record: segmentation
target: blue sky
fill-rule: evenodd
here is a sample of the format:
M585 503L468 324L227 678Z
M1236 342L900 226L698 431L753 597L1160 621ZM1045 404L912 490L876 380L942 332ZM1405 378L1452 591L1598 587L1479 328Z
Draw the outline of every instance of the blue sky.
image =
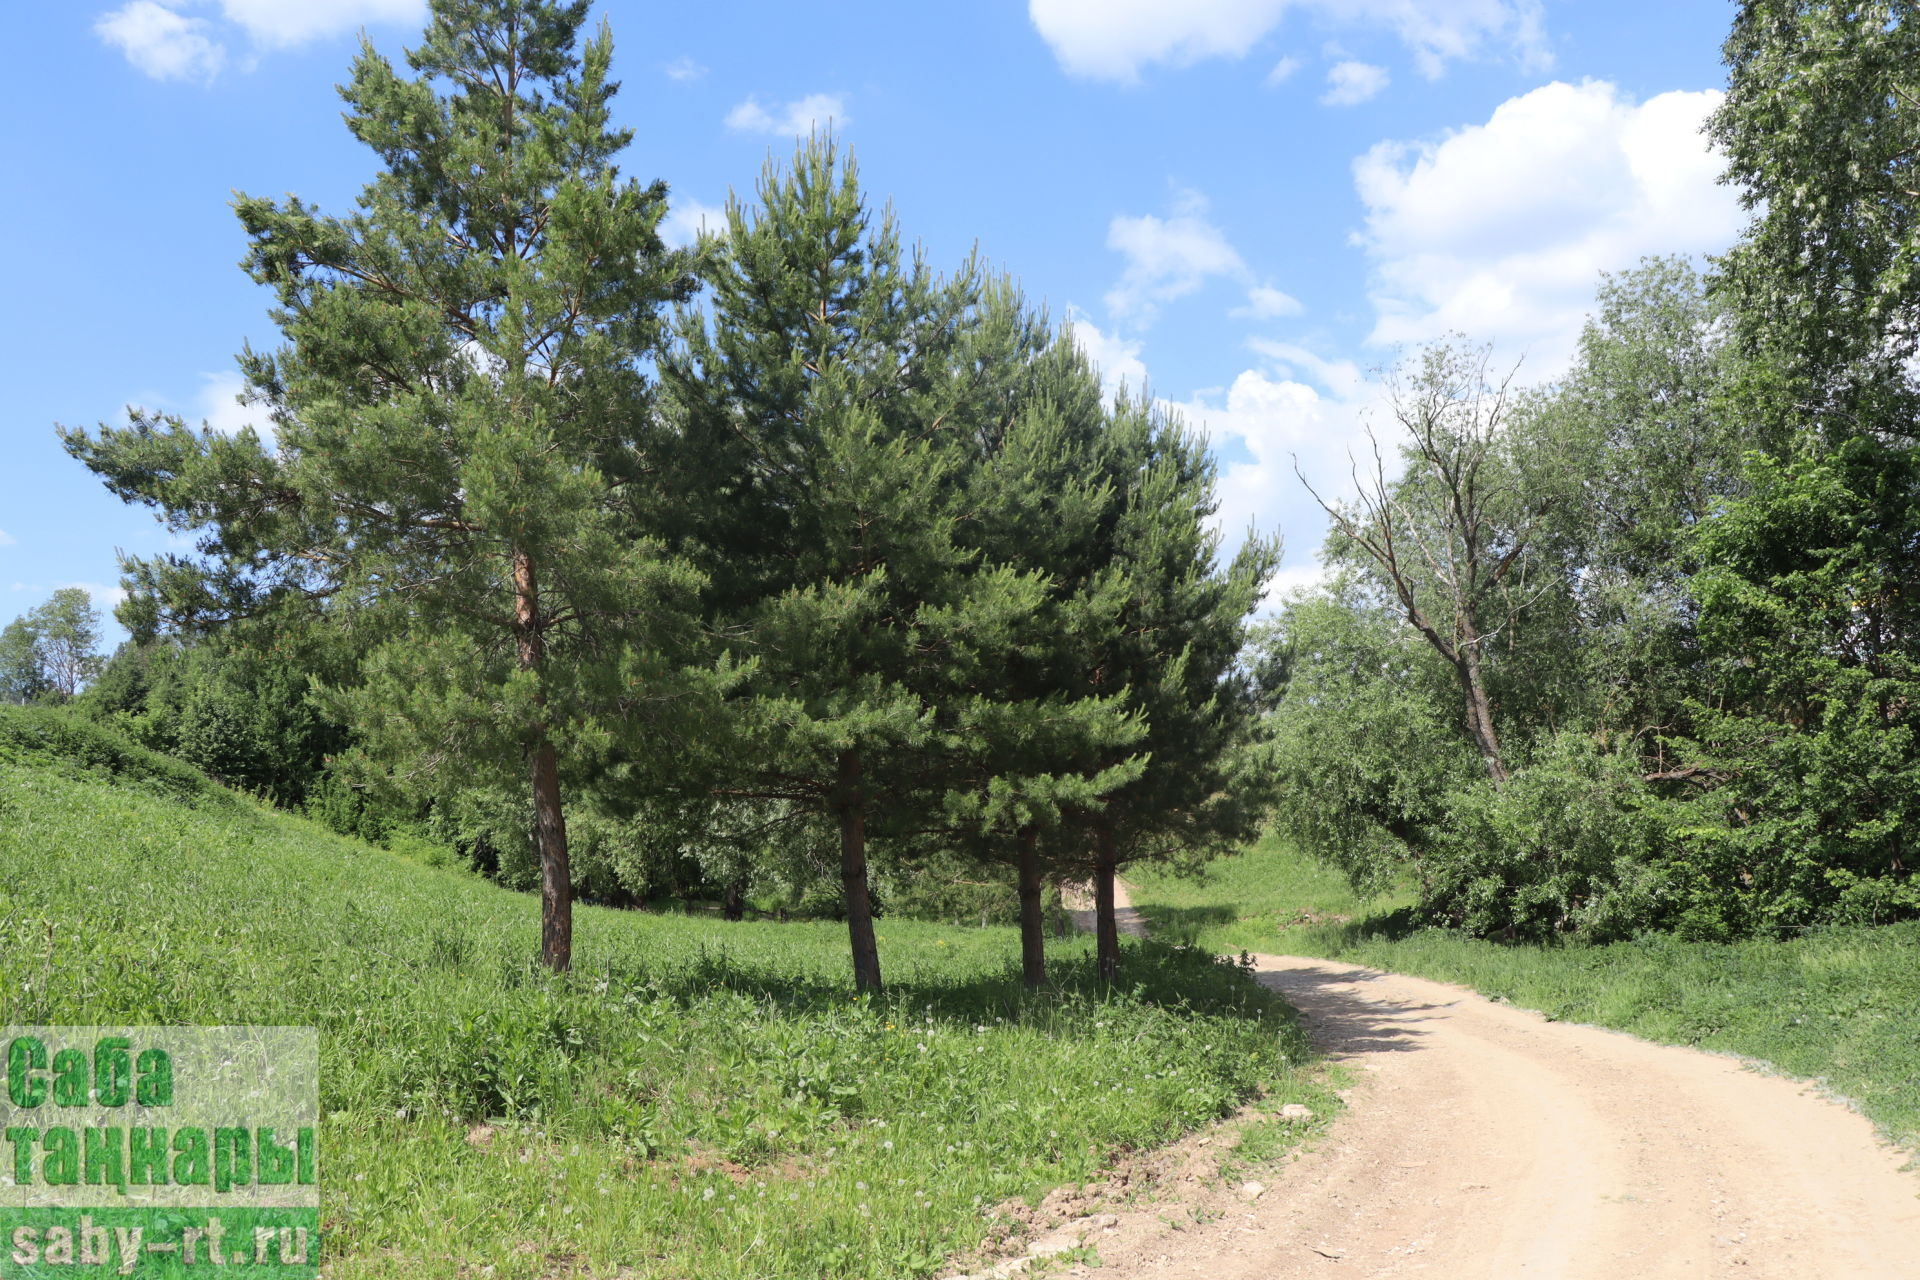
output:
M667 5L608 0L622 120L637 130L626 171L671 184L680 236L733 191L749 194L767 155L790 155L795 131L828 117L858 156L865 185L940 264L957 264L974 244L1075 327L1110 379L1146 385L1206 428L1221 462L1228 543L1251 523L1286 537L1285 585L1312 577L1324 524L1291 467L1337 491L1362 424L1381 415L1373 369L1448 329L1490 342L1531 381L1564 368L1599 271L1625 269L1647 253L1714 253L1732 243L1742 219L1697 128L1724 80L1718 50L1734 5L1702 0L1061 0L918 4L887 0ZM244 342L274 344L265 295L235 265L245 251L230 192L296 195L344 211L373 167L342 126L338 96L360 30L393 56L419 35L425 0L83 0L16 13L15 101L39 105L0 134L0 224L13 256L0 333L11 397L0 427L0 622L74 583L112 603L118 550L151 555L169 544L149 513L122 505L59 448L52 426L116 421L135 403L231 429L247 419L231 358Z

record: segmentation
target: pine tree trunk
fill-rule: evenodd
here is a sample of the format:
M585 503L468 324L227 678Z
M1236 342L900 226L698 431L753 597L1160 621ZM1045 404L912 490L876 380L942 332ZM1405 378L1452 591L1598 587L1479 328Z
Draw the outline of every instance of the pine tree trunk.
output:
M572 900L569 851L555 753L550 742L542 738L535 750L532 765L536 823L536 840L540 856L542 891L542 962L558 973L570 969Z
M1100 978L1108 984L1118 980L1119 946L1115 897L1115 884L1117 869L1117 848L1115 834L1111 826L1104 825L1099 828L1094 871L1096 923L1097 969Z
M1024 982L1029 989L1038 990L1047 986L1041 865L1037 845L1037 830L1027 826L1018 833L1018 861L1017 878L1020 907L1020 923Z
M865 852L865 822L864 797L861 792L862 768L858 750L846 750L839 755L838 772L841 837L841 872L856 987L859 992L877 994L883 989L871 908Z
M528 741L535 815L535 843L541 869L542 901L542 963L558 973L570 969L572 908L569 852L556 756L544 721L531 726ZM535 566L526 552L515 552L513 563L516 605L515 619L521 669L539 674L545 660L544 638ZM544 710L544 693L536 688L535 705Z

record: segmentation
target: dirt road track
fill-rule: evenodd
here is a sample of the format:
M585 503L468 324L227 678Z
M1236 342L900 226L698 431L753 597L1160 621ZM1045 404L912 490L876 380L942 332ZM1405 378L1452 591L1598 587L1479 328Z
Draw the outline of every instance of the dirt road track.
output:
M1256 1201L1199 1230L1102 1242L1103 1277L1275 1280L1305 1276L1664 1280L1669 1277L1740 1277L1746 1280L1920 1280L1920 1178L1874 1137L1869 1122L1801 1084L1745 1069L1735 1060L1544 1019L1451 986L1307 958L1261 956L1259 977L1300 1009L1317 1044L1357 1070L1351 1108Z

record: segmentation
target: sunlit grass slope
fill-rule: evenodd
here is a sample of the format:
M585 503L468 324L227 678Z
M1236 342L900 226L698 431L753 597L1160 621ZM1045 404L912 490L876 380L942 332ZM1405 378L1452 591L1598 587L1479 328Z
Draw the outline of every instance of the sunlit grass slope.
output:
M1320 955L1462 984L1560 1019L1623 1029L1659 1041L1749 1055L1797 1076L1823 1079L1907 1146L1920 1142L1920 924L1825 929L1794 938L1711 943L1656 936L1598 947L1502 944L1406 925L1407 895L1364 904L1356 900L1343 878L1271 839L1237 858L1220 861L1200 883L1150 875L1128 876L1152 928L1214 950Z
M843 929L830 924L729 923L588 908L578 911L574 974L556 979L535 967L538 902L455 872L437 871L183 779L133 753L77 763L17 730L0 724L0 1023L315 1024L322 1030L323 1206L329 1277L530 1276L872 1277L924 1275L986 1233L980 1206L1087 1178L1119 1151L1161 1143L1270 1089L1301 1097L1295 1066L1306 1056L1289 1012L1231 967L1157 943L1127 952L1125 993L1100 995L1081 939L1053 946L1062 993L1036 999L1021 994L1011 931L880 922L889 993L878 1003L852 1000Z

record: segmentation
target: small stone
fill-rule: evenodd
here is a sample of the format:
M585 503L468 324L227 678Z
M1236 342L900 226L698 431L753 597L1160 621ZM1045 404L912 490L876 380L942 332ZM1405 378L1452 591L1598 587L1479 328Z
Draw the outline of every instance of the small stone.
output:
M1062 1231L1043 1237L1029 1244L1026 1251L1028 1256L1034 1258L1055 1256L1080 1248L1080 1240L1076 1235Z
M1284 1104L1279 1113L1281 1119L1290 1124L1311 1122L1315 1117L1315 1113L1305 1105L1296 1103Z
M1266 1190L1265 1186L1257 1181L1247 1181L1242 1184L1238 1191L1242 1198L1250 1202L1258 1199Z
M1094 1218L1094 1225L1105 1230L1111 1230L1117 1227L1119 1223L1119 1219L1117 1215L1110 1213L1103 1213Z

